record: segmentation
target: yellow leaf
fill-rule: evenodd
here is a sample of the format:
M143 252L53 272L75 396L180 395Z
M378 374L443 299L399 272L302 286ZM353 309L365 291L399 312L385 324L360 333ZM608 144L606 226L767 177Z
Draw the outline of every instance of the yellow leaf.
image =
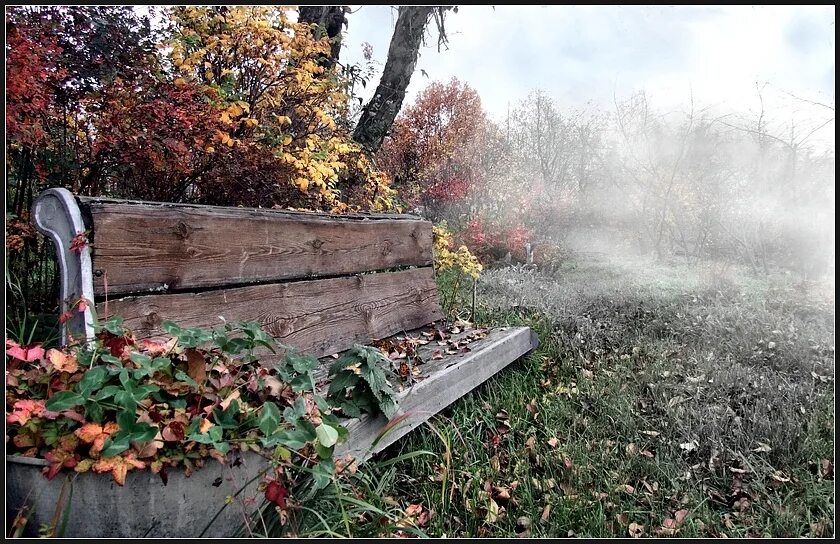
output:
M114 480L120 486L124 486L127 471L136 468L145 468L145 463L139 461L132 455L126 456L117 456L98 460L92 467L93 471L98 473L111 472Z
M283 137L282 144L284 145L288 145L292 142L292 138L290 135L286 135Z
M73 355L64 353L56 349L50 349L47 356L55 369L59 371L65 371L71 373L73 373L77 371L79 367L76 359Z
M214 425L212 422L205 418L203 418L200 425L199 429L200 433L205 433L209 431L209 429L213 427Z
M182 86L186 85L186 80L182 78L179 77L174 80L174 84L179 87Z

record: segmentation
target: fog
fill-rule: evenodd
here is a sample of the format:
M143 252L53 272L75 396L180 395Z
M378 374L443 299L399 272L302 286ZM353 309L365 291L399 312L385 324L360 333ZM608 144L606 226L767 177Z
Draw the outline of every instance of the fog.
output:
M835 149L811 138L819 131L834 127L834 104L818 104L819 115L786 119L786 112L761 109L775 89L756 85L754 110L734 111L701 104L689 95L683 107L664 110L642 92L615 97L612 109L588 107L563 110L546 91L537 90L513 103L509 117L487 122L481 133L459 144L458 167L439 166L436 179L444 179L457 169L470 174L474 186L465 203L442 203L422 209L432 220L445 220L477 252L473 230L480 223L484 240L491 234L518 229L528 233L519 243L530 243L537 259L558 258L571 252L598 253L609 258L643 257L662 262L726 262L762 274L777 272L796 274L804 279L833 281L835 245L834 232ZM508 245L512 261L527 259L526 253ZM501 258L503 250L489 251L487 259Z

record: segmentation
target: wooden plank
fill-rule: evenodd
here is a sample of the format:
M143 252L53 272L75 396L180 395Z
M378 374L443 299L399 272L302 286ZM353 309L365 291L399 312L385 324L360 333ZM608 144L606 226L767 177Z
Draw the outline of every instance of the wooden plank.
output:
M228 322L247 320L260 322L266 331L284 343L317 356L329 355L349 348L356 342L365 343L424 325L442 318L432 267L328 279L241 287L200 292L137 296L108 301L97 303L98 316L119 315L125 319L125 325L139 338L161 336L160 324L170 319L181 326L207 328L222 324L221 316Z
M412 216L387 215L345 216L247 208L196 206L87 199L79 199L93 226L94 294L107 296L154 291L185 290L199 288L351 274L404 266L429 266L432 262L432 224Z
M382 414L374 418L368 415L344 422L349 431L349 441L336 447L336 455L341 456L348 454L362 461L377 453L429 419L434 415L520 357L537 347L538 339L535 333L528 327L494 329L482 340L471 345L472 349L469 353L445 357L426 369L429 377L396 395L400 408L393 420L405 416L380 438L389 422Z

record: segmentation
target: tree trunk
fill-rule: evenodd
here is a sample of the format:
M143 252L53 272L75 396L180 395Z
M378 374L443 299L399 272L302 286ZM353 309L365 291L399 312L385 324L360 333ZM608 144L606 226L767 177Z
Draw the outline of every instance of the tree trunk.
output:
M299 6L299 12L298 21L302 23L314 23L319 25L319 29L314 34L316 39L320 39L325 31L331 43L330 57L321 59L320 64L326 68L332 68L335 64L339 57L342 35L341 36L342 27L347 24L345 6Z
M425 27L433 11L438 8L432 6L400 6L396 23L382 77L372 98L365 106L353 134L353 139L370 153L375 153L380 147L402 105L411 76L414 71Z

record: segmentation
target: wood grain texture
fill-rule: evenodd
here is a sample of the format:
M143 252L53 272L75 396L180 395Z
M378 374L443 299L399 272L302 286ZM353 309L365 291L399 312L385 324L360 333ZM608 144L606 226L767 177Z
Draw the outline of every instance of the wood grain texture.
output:
M352 274L403 266L429 266L433 261L431 224L414 216L384 215L344 216L259 209L166 204L89 199L80 198L81 203L93 224L93 247L94 291L97 296L105 295L106 289L108 296L200 288Z
M172 320L181 326L207 328L220 325L222 316L227 322L243 320L259 321L265 330L282 342L317 356L327 355L348 349L355 343L365 343L424 325L442 318L432 267L425 267L401 271L317 280L249 286L192 293L180 293L138 296L108 301L107 313L104 301L97 304L98 315L121 315L125 320L125 325L139 338L158 336L162 334L160 327L163 321Z
M426 379L397 394L397 400L400 408L394 418L397 423L376 442L388 425L388 420L383 416L372 417L366 414L362 418L349 420L345 424L349 432L349 438L347 442L336 447L336 456L349 454L362 461L379 452L482 383L515 360L537 347L538 339L534 331L526 327L491 330L487 337L471 345L472 351L467 354L447 356L425 369Z

